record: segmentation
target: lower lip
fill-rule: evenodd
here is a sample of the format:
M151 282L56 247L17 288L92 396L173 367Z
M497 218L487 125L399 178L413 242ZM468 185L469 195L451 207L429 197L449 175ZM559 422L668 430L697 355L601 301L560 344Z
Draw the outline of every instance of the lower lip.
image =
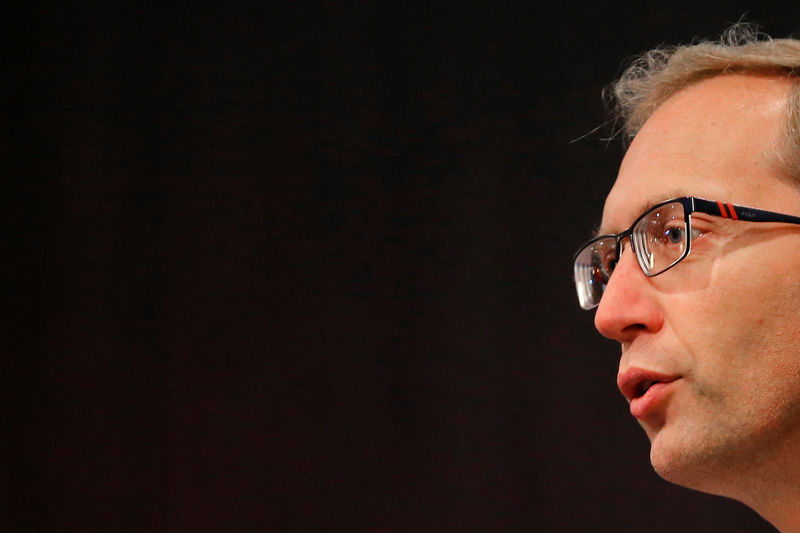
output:
M669 382L660 382L653 385L649 388L645 394L632 400L630 404L630 412L636 419L642 419L647 417L657 411L661 405L668 397L671 393L675 381Z

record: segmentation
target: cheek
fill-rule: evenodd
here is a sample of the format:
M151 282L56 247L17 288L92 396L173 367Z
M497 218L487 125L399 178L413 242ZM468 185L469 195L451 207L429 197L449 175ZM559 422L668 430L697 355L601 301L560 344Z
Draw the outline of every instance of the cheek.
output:
M714 301L714 305L706 309L710 317L710 323L723 339L734 339L734 344L730 345L731 356L749 357L774 352L787 355L797 350L800 339L800 326L798 322L800 315L800 254L788 254L786 245L780 246L784 239L778 240L731 255L730 261L725 262L721 260L709 288L718 296ZM800 240L793 239L788 249L800 250ZM708 301L712 301L713 296L709 295Z
M697 393L721 401L725 397L748 403L752 407L759 405L769 408L800 397L800 270L800 253L797 258L787 257L785 248L770 246L775 249L760 250L756 258L753 250L716 261L707 285L703 290L684 294L683 311L677 335L691 357L691 371L697 378ZM800 243L795 242L796 249L800 249Z

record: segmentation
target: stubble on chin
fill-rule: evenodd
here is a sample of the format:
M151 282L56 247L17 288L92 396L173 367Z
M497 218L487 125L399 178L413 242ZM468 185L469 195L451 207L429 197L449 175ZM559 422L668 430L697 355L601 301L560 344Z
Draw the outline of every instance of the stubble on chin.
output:
M731 474L732 461L736 461L742 450L734 439L726 438L721 439L706 428L682 428L662 426L659 430L647 435L651 442L650 461L656 473L666 481L689 488L713 494L723 494L727 479Z

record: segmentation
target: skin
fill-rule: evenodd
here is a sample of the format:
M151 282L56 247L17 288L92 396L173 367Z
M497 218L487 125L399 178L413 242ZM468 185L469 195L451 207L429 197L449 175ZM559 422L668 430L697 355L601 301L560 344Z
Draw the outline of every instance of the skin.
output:
M656 277L648 278L641 271L627 243L595 315L596 328L605 336L621 343L620 375L634 367L677 377L664 401L639 421L651 442L651 463L663 478L689 488L742 500L783 531L800 531L800 398L800 225L760 224L696 215L692 223L702 233L693 240L691 254L680 265ZM711 78L676 93L657 109L634 139L622 163L616 183L607 197L600 233L614 233L626 228L653 202L688 195L800 216L800 187L785 176L774 156L782 145L781 129L790 83L784 78L735 74Z

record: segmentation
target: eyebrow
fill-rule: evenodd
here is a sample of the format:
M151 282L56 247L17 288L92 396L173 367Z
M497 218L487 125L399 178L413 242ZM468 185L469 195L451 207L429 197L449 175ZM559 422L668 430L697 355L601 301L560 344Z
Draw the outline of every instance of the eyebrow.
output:
M692 194L685 189L681 188L671 189L669 193L657 196L651 196L643 203L638 211L637 217L646 212L656 205L660 203L671 199L683 197L692 196ZM606 234L612 234L607 231L601 231L603 227L601 223L597 224L593 233L595 237Z

